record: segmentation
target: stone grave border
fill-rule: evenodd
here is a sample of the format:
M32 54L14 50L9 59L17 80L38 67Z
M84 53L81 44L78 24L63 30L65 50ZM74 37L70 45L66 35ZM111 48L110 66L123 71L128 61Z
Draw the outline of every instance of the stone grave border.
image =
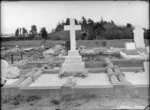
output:
M135 67L142 67L143 65L143 61L145 60L138 59L140 60L131 59L133 60L129 59L110 59L110 61L111 61L116 65L120 66L121 67L132 67L130 66ZM30 61L32 62L27 62L27 64L24 64L29 66L33 67L31 66L35 67L36 64L36 68L38 64L39 68L46 64L48 64L48 61ZM57 64L61 64L65 61L53 61L51 62ZM96 62L101 62L99 61L93 61ZM91 62L86 62L89 63Z
M41 95L42 97L46 97L48 96L53 98L58 97L66 97L66 95L71 94L71 97L81 97L84 95L95 95L96 97L107 96L123 97L130 96L144 96L148 97L149 91L149 85L132 85L131 83L125 82L116 82L115 78L112 78L111 83L113 85L107 85L89 86L70 86L72 85L66 86L67 85L59 86L55 86L37 87L28 87L28 85L29 85L39 77L42 73L47 74L44 70L41 70L37 68L35 68L27 74L27 76L21 78L16 81L17 82L21 82L17 85L18 84L15 84L4 86L1 88L2 92L2 97L4 97L8 95L11 96L15 96L19 94L26 95L24 96L28 96L37 95L35 96ZM133 67L129 69L131 70L129 71L135 71L139 70L139 67ZM121 71L125 71L130 68L121 68L120 69ZM105 71L105 69L100 69L99 71ZM65 87L66 89L66 90L64 89ZM95 70L97 71L99 70ZM31 74L32 73L34 74ZM24 78L26 79L23 79ZM22 85L19 85L20 84Z

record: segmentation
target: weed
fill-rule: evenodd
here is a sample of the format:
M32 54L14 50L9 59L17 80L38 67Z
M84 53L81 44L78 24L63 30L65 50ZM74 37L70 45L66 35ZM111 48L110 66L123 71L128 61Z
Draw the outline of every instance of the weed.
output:
M28 102L38 100L42 98L39 96L29 96L26 101Z
M51 99L51 103L55 105L59 105L61 101L56 99L52 100Z

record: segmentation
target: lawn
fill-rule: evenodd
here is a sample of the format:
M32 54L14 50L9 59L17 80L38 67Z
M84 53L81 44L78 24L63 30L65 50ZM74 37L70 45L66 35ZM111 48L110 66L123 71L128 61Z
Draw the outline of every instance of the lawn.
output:
M40 40L26 40L24 41L5 41L1 42L1 46L10 47L14 47L12 46L18 45L22 47L35 47L40 46L41 42ZM77 47L81 46L82 45L86 46L87 48L98 47L103 46L102 41L103 40L96 40L98 41L92 40L77 40ZM126 42L133 42L133 39L121 39L117 40L106 40L106 46L109 47L115 47L124 48L125 41ZM62 44L65 42L63 41L57 41L47 40L47 46L49 47L53 47L53 46L58 44ZM148 39L144 39L146 40L144 41L146 46L150 44L149 43Z

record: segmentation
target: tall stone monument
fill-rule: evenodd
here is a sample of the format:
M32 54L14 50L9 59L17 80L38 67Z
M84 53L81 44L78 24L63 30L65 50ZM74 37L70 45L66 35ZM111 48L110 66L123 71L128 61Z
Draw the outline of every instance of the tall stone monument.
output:
M145 49L144 38L144 30L140 27L138 26L134 28L136 29L132 32L134 32L134 39L135 45L137 49Z
M75 31L77 30L81 30L81 26L79 25L75 25L75 21L74 19L70 19L70 25L68 26L64 26L64 30L70 30L70 38L71 50L69 50L68 54L69 55L65 57L65 61L62 65L61 72L59 74L63 75L65 73L69 73L71 75L75 73L84 73L85 71L85 65L83 61L82 63L82 58L79 54L77 49L76 51L76 46Z
M134 42L126 42L125 45L125 53L128 55L139 55L139 51L142 52L146 52L146 50L144 42L144 31L140 26L136 26L134 32L133 30L134 34Z

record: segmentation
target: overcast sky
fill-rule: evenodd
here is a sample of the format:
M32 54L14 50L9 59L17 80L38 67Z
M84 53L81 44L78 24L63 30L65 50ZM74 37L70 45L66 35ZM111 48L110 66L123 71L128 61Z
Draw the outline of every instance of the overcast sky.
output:
M91 18L95 21L100 21L100 20L102 16L104 20L109 21L113 20L116 24L122 25L126 25L126 23L130 23L134 25L134 26L138 25L144 28L148 29L149 27L149 5L147 2L137 1L16 1L10 2L6 1L8 2L1 2L1 32L4 34L8 33L6 34L14 33L17 28L20 27L20 28L25 27L28 31L31 29L31 25L35 24L37 27L38 32L40 31L41 27L46 27L47 31L51 32L52 28L55 28L58 23L58 21L66 20L66 18L76 18L77 20L81 20L81 17L84 16L87 18Z

